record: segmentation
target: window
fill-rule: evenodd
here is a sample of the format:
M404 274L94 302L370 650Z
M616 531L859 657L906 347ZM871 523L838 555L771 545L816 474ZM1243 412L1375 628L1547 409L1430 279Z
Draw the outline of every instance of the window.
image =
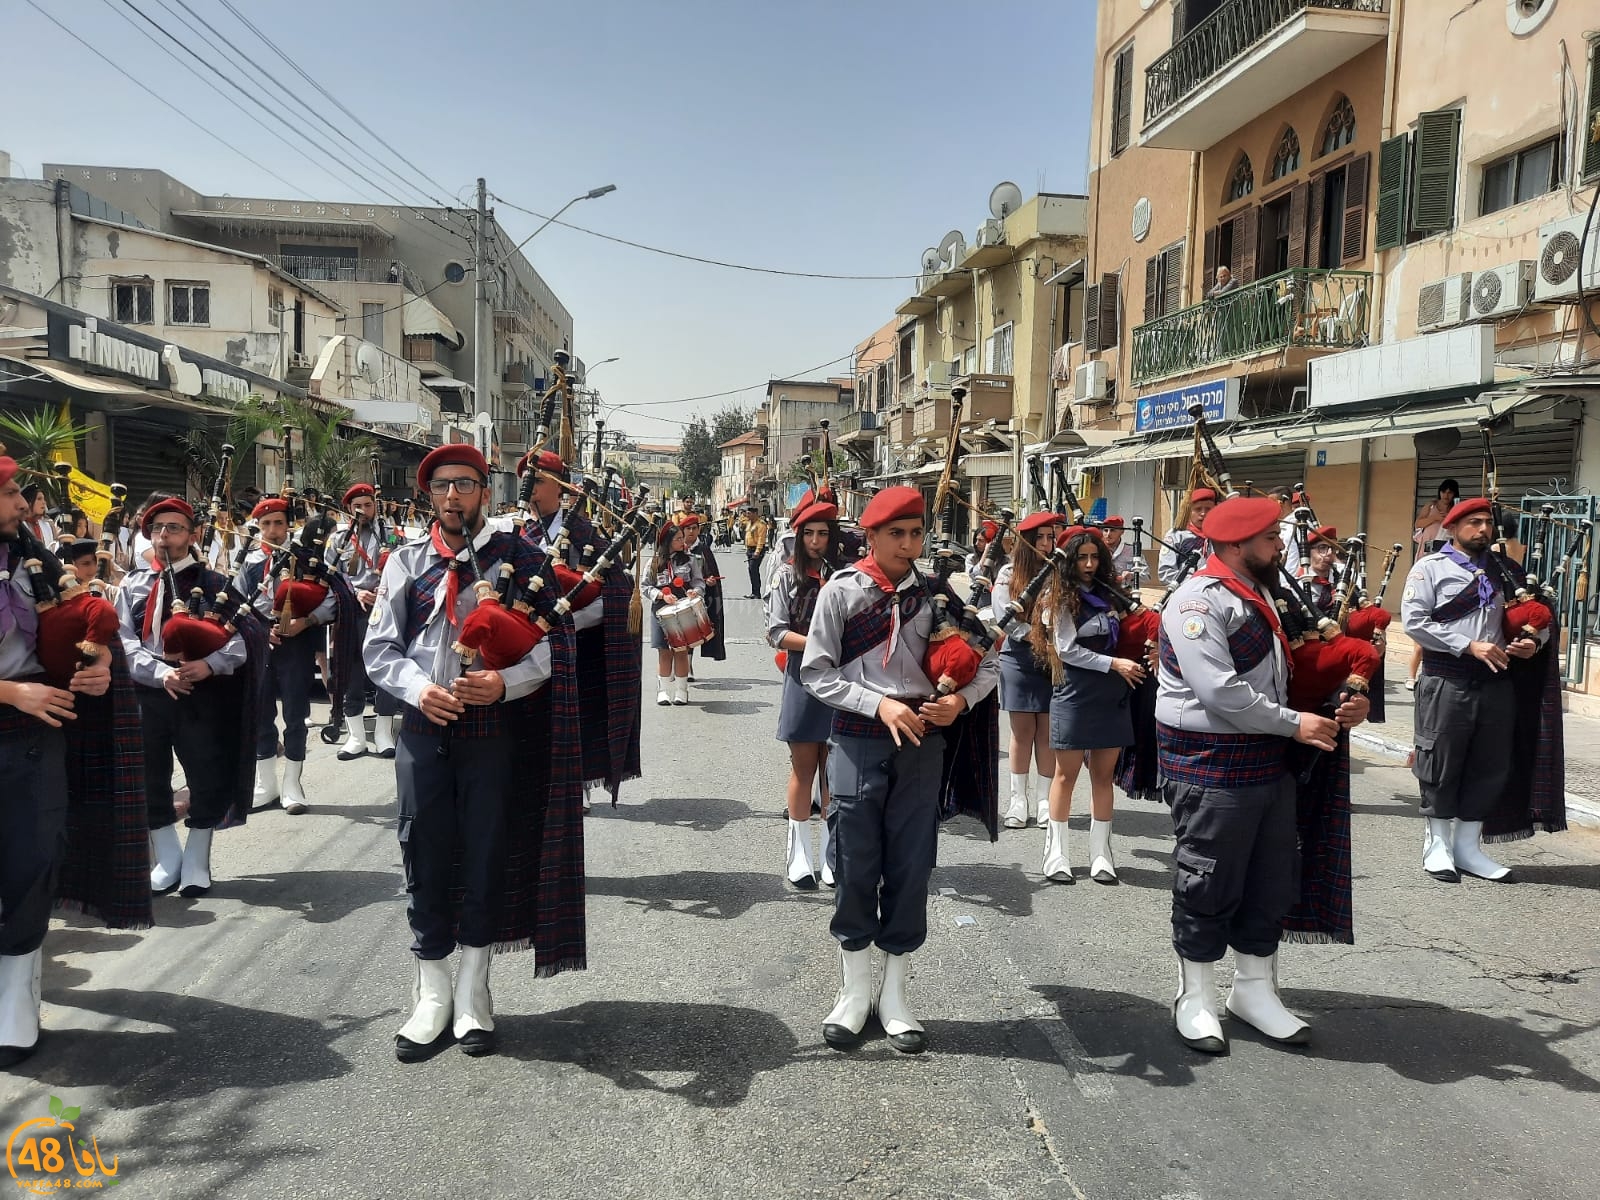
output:
M899 380L902 389L911 382L914 372L914 341L915 327L907 329L900 337L898 346Z
M1587 132L1579 170L1585 181L1600 175L1600 118L1600 40L1591 43L1589 57L1589 89L1581 129Z
M1299 169L1301 164L1301 149L1298 137L1294 129L1290 126L1284 132L1272 164L1270 179L1275 181L1293 173Z
M1133 70L1133 47L1131 43L1117 54L1114 64L1111 106L1110 150L1113 157L1120 155L1129 145L1131 138Z
M1253 168L1248 155L1241 154L1229 182L1226 203L1230 203L1247 197L1254 192L1254 179Z
M1382 250L1450 229L1455 225L1455 205L1461 114L1459 110L1447 109L1419 113L1414 133L1389 139L1381 145L1379 153L1376 248Z
M175 325L208 325L210 320L208 284L169 284L169 323Z
M1331 154L1351 144L1354 140L1356 132L1356 120L1353 107L1347 97L1341 96L1337 102L1324 129L1320 153L1324 156Z
M1180 241L1159 251L1146 261L1144 320L1148 322L1176 311L1180 308L1185 270L1186 241Z
M1013 345L1014 323L1009 323L997 329L986 341L984 372L999 375L1011 375L1013 371Z
M120 282L113 284L113 308L112 319L125 324L153 324L153 284L149 282Z
M283 322L283 315L285 307L283 289L272 286L269 290L269 305L268 319L271 326L281 330Z
M384 317L384 305L380 302L362 302L362 336L364 340L382 348Z
M1486 165L1483 170L1480 215L1492 213L1555 190L1560 182L1562 155L1562 139L1558 136L1499 159Z
M1120 273L1102 273L1099 282L1087 288L1085 293L1083 346L1085 353L1092 353L1119 345L1119 309Z

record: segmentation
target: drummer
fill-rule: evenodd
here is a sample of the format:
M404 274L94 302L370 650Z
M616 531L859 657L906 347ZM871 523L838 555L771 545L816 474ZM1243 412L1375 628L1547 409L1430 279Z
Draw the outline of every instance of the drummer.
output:
M670 642L660 619L660 612L669 606L702 594L705 584L699 558L688 554L689 539L687 526L679 520L668 520L658 534L654 558L640 588L649 603L649 621L652 645L658 652L658 691L656 702L659 706L683 706L688 704L688 683L691 646L676 648Z

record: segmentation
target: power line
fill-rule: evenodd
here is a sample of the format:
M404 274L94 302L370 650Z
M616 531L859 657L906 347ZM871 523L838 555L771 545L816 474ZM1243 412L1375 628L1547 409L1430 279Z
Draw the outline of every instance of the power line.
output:
M746 272L786 277L825 280L860 281L902 281L919 279L919 274L852 274L796 271L756 266L709 258L661 248L600 232L546 216L496 195L496 201L524 214L600 239L671 258Z
M281 183L293 193L311 195L309 190L286 179L195 119L182 109L159 94L41 7L35 0L24 0L27 4L48 21L159 103L169 109L189 124L267 175Z
M848 353L832 360L786 375L772 377L755 384L720 392L661 401L645 401L635 402L635 407L657 407L681 404L727 397L767 387L772 381L780 379L797 379L802 376L848 360L854 357L854 350Z

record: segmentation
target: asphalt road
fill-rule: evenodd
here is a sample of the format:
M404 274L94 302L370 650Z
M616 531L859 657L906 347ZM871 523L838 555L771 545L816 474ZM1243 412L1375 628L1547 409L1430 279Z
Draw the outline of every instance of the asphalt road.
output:
M1600 965L1595 940L1600 838L1581 831L1504 848L1522 883L1438 885L1421 874L1410 776L1396 765L1356 764L1356 946L1285 948L1281 972L1287 1000L1315 1026L1310 1051L1283 1050L1237 1030L1229 1058L1192 1055L1169 1029L1175 967L1167 937L1169 821L1159 806L1123 802L1116 827L1122 886L1042 884L1038 832L1007 833L993 846L971 825L946 826L931 904L932 938L916 959L912 997L933 1038L929 1054L902 1058L879 1039L847 1055L824 1046L819 1026L836 990L837 957L826 931L830 894L795 894L781 882L783 753L772 737L780 686L751 601L732 601L730 660L704 666L689 709L645 709L645 777L587 820L590 970L538 982L525 955L496 960L493 978L502 1053L474 1061L451 1049L427 1064L400 1066L391 1052L411 980L388 763L340 763L314 738L308 816L267 812L217 839L217 886L203 900L158 899L156 931L132 936L71 919L49 935L44 983L47 1045L0 1085L2 1129L45 1113L50 1095L82 1110L77 1127L120 1156L120 1194L160 1197L436 1196L1087 1197L1103 1200L1220 1200L1235 1197L1593 1197L1592 1135L1600 1128Z

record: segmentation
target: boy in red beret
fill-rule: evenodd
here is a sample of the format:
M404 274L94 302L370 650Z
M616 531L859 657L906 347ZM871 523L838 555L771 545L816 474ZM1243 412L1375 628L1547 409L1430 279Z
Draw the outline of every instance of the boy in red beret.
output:
M375 487L362 482L346 490L341 505L350 516L349 524L334 536L329 548L330 560L349 581L359 607L358 622L364 635L366 621L373 607L384 558L394 533L378 510ZM336 756L343 762L375 752L380 758L392 758L395 752L394 719L399 703L383 689L376 690L373 738L369 744L365 734L364 713L369 680L359 652L351 660L341 710L348 736Z

